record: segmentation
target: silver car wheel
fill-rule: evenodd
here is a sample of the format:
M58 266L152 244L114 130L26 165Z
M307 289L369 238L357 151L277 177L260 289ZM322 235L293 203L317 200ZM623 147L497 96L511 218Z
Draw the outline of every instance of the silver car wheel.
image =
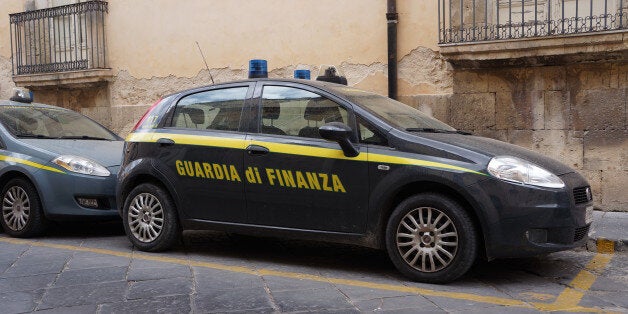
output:
M412 210L405 215L401 220L398 226L396 236L396 241L397 247L401 256L408 265L422 272L436 272L448 266L453 260L456 255L458 246L458 233L450 217L441 211L431 207L421 207Z
M147 193L141 193L133 198L130 204L128 212L128 225L134 237L138 240L145 243L151 242L158 238L162 230L164 222L164 215L162 205L158 199L154 195Z
M14 231L19 231L25 228L28 222L30 215L30 201L27 193L21 186L13 186L8 189L3 198L2 213L5 224Z

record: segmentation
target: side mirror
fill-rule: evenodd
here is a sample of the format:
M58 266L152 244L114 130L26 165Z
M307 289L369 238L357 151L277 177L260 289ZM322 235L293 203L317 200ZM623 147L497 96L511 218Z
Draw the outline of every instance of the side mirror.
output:
M356 148L351 142L350 139L353 133L352 129L348 126L340 122L331 122L323 125L319 128L319 133L322 138L332 141L338 142L342 149L345 156L348 157L355 157L359 155L359 152Z

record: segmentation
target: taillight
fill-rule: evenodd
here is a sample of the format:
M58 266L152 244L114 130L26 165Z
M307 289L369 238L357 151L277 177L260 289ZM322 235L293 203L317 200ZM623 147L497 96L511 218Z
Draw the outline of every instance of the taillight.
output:
M149 115L156 107L162 100L164 98L161 98L153 104L145 113L136 124L132 130L130 131L132 132L138 129L143 123Z

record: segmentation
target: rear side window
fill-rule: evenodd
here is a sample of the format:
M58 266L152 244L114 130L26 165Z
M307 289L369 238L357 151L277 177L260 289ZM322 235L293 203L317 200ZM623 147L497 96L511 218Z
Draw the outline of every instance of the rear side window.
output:
M333 122L337 122L348 123L347 110L342 107L333 101L320 95L304 90L291 87L277 86L265 86L263 90L262 101L262 115L260 131L265 134L284 135L313 138L320 138L318 128L326 123Z
M202 92L186 96L179 101L175 109L172 122L172 127L191 129L238 131L247 91L249 87L236 87Z

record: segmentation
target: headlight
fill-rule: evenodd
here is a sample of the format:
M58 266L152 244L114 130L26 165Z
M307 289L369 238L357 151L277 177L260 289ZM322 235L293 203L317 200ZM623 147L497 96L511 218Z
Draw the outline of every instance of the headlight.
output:
M70 155L63 155L55 158L52 162L70 171L83 174L97 176L109 176L110 172L106 168L94 161L90 159L82 157Z
M497 156L490 161L487 168L488 172L495 177L507 181L551 188L563 188L565 185L563 181L558 177L550 172L534 164L518 158L509 156Z

